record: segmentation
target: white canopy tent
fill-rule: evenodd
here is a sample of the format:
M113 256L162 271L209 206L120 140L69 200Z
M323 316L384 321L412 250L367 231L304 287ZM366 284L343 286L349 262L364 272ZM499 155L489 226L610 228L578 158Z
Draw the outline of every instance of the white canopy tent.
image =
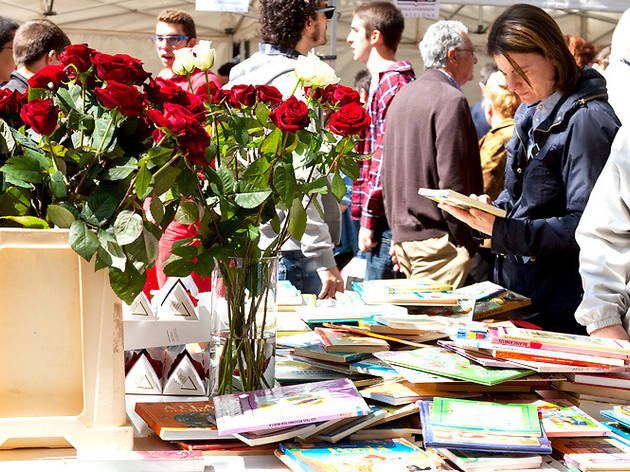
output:
M217 66L232 59L234 45L240 45L243 52L254 52L257 47L258 23L257 1L250 0L250 11L246 14L195 11L195 0L21 0L0 0L1 14L22 22L35 18L45 16L63 28L74 43L84 42L101 51L111 53L123 52L142 59L148 71L157 72L161 66L149 38L153 31L157 14L164 8L179 8L193 14L199 38L212 40L217 51ZM614 28L621 14L630 4L628 0L538 0L529 2L547 9L556 20L565 34L579 35L591 41L598 47L608 46ZM512 0L442 0L440 7L440 19L458 19L468 26L473 42L479 51L484 51L486 30L496 16L507 6L516 2ZM362 2L358 0L335 0L341 13L336 25L329 26L329 32L337 38L334 49L337 55L336 68L344 83L351 85L354 74L362 66L352 61L351 52L345 43L354 8ZM408 18L398 57L411 60L417 73L421 73L423 69L417 45L427 27L433 20ZM478 89L475 83L469 83L464 90L471 99L476 99ZM330 40L328 44L317 52L328 55L332 48ZM479 62L482 64L491 60L480 53Z

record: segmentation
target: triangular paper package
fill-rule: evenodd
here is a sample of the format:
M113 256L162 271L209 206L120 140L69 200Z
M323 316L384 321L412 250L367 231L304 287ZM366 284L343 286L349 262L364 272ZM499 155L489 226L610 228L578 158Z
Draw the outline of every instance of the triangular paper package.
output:
M156 295L157 310L159 319L197 320L198 316L195 308L182 282L177 279L169 279L163 287Z
M149 301L144 292L141 292L134 300L131 305L123 304L123 319L126 320L130 319L147 320L155 320L157 318Z
M171 373L165 381L163 390L163 394L168 395L206 395L205 383L202 380L199 374L193 365L189 354L185 353L171 369Z
M125 393L144 394L161 394L162 392L160 377L149 360L147 354L143 352L130 369L125 378Z

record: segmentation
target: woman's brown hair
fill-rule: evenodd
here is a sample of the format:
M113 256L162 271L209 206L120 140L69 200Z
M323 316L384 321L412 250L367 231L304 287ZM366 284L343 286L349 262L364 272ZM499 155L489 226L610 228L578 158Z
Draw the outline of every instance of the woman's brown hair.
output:
M574 58L569 50L562 33L555 21L543 10L535 6L526 4L516 4L506 9L494 22L489 32L487 51L490 56L503 55L510 63L516 72L529 84L527 77L517 63L511 58L510 53L533 53L538 54L552 61L556 67L556 88L563 93L568 93L574 88L579 76L579 71Z

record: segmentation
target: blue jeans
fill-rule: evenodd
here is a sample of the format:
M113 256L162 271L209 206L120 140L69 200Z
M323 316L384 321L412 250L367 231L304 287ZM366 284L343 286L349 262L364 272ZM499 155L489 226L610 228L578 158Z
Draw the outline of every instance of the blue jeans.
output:
M322 287L322 283L317 273L316 263L314 259L306 257L299 249L294 251L282 251L279 263L279 269L278 276L279 280L288 280L299 290L305 294L313 294L318 295Z
M389 254L391 243L392 233L390 227L386 226L384 229L374 230L374 240L379 242L370 252L366 253L366 261L367 261L365 277L365 281L374 280L402 278L402 273L393 271L393 263Z

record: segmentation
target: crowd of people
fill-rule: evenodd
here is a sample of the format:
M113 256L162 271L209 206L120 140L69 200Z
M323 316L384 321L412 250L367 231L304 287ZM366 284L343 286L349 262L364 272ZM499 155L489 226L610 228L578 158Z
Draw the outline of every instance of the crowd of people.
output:
M510 6L491 24L485 49L494 62L481 68L481 101L470 106L460 87L472 79L478 56L464 24L458 21L438 21L428 27L419 46L425 72L417 77L410 62L396 55L404 28L402 12L389 1L374 1L361 3L354 11L347 40L355 61L366 64L354 81L372 122L357 148L367 158L359 162L359 178L347 182L347 194L339 204L330 192L320 196L321 213L314 204L307 207L307 227L301 240L289 239L281 249L280 277L288 279L299 289L326 299L345 289L340 270L355 256L365 258L365 280L402 277L420 278L453 285L490 280L532 299L532 306L511 314L548 330L628 339L630 300L630 166L626 163L630 145L630 133L625 132L626 78L630 72L630 13L623 14L609 47L598 53L592 44L575 36L564 35L553 19L539 7L523 4ZM240 63L225 63L209 78L218 88L241 84L273 85L286 97L296 92L294 72L298 58L325 44L327 25L337 12L322 0L260 0L260 50ZM25 92L30 77L45 66L59 63L58 54L71 43L65 33L49 20L33 20L22 24L0 17L0 79L4 88ZM194 18L184 11L168 9L159 14L152 40L163 67L156 77L193 92L207 81L202 71L193 72L189 80L173 71L176 50L196 45ZM420 187L455 190L506 210L504 219L475 209L467 210L433 202L418 195ZM164 283L163 265L175 241L194 235L196 226L172 222L162 237L156 271L157 283ZM261 227L261 245L277 237L270 224Z

